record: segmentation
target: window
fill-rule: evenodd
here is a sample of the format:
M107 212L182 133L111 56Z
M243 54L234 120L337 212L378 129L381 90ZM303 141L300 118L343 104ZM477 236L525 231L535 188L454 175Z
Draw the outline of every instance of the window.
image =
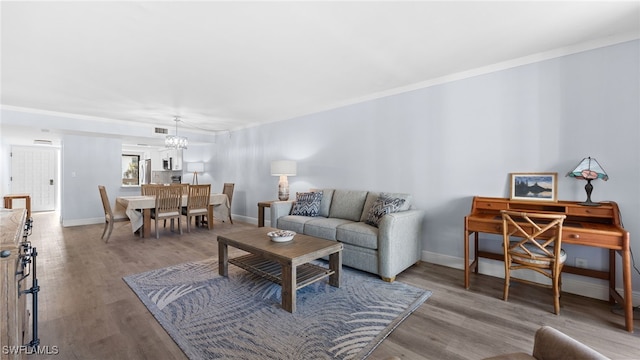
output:
M140 176L139 178L140 170L140 155L124 154L122 156L122 185L140 185Z

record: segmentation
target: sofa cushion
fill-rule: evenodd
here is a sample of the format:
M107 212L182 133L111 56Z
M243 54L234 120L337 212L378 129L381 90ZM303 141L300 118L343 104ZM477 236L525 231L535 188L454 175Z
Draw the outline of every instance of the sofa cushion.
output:
M360 219L367 194L367 191L359 191L335 190L332 199L329 214L329 218L339 218L354 221L360 221Z
M343 219L335 218L324 218L316 217L311 220L307 221L304 225L304 234L321 238L331 240L336 240L336 227L337 227L343 224L351 223L351 221Z
M318 215L324 217L329 217L329 213L332 199L334 191L334 189L311 189L312 192L321 192L323 193L321 202Z
M371 208L380 195L384 195L388 197L404 199L405 201L404 203L398 211L405 211L410 209L412 204L412 195L404 193L389 193L373 192L369 192L364 206L360 221L365 222L367 219Z
M313 217L318 216L323 193L322 191L317 192L296 192L296 200L293 206L291 214L292 215L309 216Z
M311 220L316 219L315 217L302 216L294 215L288 215L279 218L277 225L278 229L287 230L293 231L297 233L304 233L304 227L305 223Z
M364 223L377 227L381 219L384 215L393 213L398 212L402 205L404 204L405 200L400 198L394 198L381 195L374 203L369 211L367 219Z
M338 226L336 232L336 240L345 243L375 250L378 248L378 243L377 239L378 235L378 228L361 222L353 222L344 224Z

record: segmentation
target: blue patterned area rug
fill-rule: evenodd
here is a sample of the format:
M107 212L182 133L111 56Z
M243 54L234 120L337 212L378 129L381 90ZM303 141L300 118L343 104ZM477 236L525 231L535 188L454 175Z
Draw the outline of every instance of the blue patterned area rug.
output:
M295 314L282 310L280 286L255 276L233 265L229 265L229 278L219 276L217 260L187 263L124 277L125 281L190 359L364 359L407 317L430 296L432 292L398 282L386 283L376 276L344 267L341 288L330 287L326 280L317 282L297 291L297 308Z

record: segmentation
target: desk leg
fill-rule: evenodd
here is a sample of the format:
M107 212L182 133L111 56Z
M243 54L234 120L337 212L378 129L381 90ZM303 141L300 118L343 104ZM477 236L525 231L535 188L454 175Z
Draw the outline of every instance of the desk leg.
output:
M467 290L470 286L470 278L469 257L470 254L469 249L469 235L465 225L464 240L464 286Z
M151 225L151 219L150 217L151 209L144 209L143 212L143 237L147 237L146 238L150 237Z
M626 232L622 254L623 288L624 286L624 303L623 305L624 309L626 330L629 332L634 332L633 307L632 294L631 263L629 234ZM614 263L614 269L615 267L615 261Z

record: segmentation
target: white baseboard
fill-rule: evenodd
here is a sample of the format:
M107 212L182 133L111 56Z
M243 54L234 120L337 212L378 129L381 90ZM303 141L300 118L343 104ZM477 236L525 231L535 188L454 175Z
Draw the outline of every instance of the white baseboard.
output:
M70 220L62 220L62 226L65 227L79 226L84 225L88 225L104 223L105 221L104 215L103 217L95 218L78 219Z
M574 294L606 301L609 299L609 294L608 281L595 279L588 279L592 281L581 280L583 276L572 274L563 274L562 279L562 291ZM422 251L422 261L458 269L464 269L464 259L462 258L439 254L426 251ZM481 258L479 266L479 273L500 278L504 278L504 264L499 261ZM522 278L529 280L542 282L548 280L540 275L540 277L534 276L522 276ZM635 290L632 294L634 301L634 306L640 306L640 293ZM460 278L460 285L463 286L464 279ZM619 293L623 294L622 288L617 288Z

